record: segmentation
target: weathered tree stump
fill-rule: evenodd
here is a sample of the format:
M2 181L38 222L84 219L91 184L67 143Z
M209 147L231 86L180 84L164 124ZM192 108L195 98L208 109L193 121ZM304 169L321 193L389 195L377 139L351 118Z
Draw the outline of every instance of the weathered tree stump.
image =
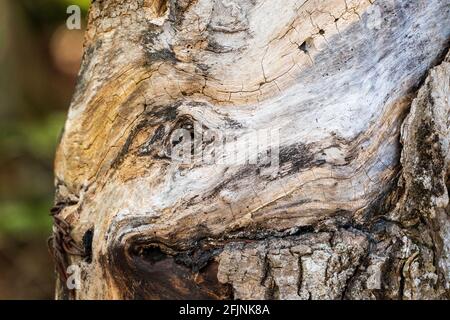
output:
M449 101L450 56L445 59L450 32L449 0L309 0L95 0L91 5L81 72L56 158L56 195L54 248L60 279L56 297L83 299L185 299L449 299L450 272L449 167L450 110ZM65 284L69 264L81 269L80 290L69 290ZM259 138L259 133L269 133L268 139Z

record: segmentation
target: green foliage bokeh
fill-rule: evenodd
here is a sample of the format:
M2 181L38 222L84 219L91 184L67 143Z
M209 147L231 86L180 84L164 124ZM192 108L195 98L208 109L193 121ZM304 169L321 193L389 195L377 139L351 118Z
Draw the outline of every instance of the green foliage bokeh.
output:
M52 33L65 22L68 16L66 10L69 5L79 5L85 18L91 0L18 0L0 4L0 67L2 71L0 75L0 201L0 235L11 234L17 236L35 234L49 234L51 229L51 220L49 210L53 202L53 159L58 139L63 127L74 84L72 80L57 73L48 52Z

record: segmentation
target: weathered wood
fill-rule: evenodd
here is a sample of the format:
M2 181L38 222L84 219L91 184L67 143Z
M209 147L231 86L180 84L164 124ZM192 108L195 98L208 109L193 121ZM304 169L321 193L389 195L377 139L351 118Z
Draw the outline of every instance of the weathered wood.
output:
M449 93L450 60L444 61L449 39L450 2L446 0L409 1L331 0L322 1L232 0L96 0L91 6L82 68L56 159L56 202L66 204L57 215L71 226L70 242L92 248L92 253L78 256L63 251L68 263L81 267L81 289L70 293L61 282L57 297L117 299L123 298L302 299L412 299L449 297L450 234L448 192L450 120ZM258 134L270 132L270 139L253 149L247 146ZM192 159L175 159L177 149L188 146L184 153ZM271 164L260 160L267 151ZM219 148L222 135L231 137ZM187 132L183 139L174 133Z

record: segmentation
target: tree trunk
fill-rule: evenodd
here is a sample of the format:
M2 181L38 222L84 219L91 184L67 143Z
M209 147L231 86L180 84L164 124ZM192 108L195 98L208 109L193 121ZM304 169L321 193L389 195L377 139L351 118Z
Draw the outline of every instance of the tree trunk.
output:
M449 146L450 140L450 55L445 59L450 32L450 0L127 0L95 0L91 5L82 68L56 159L56 205L53 211L55 223L52 246L59 275L57 298L96 299L442 299L449 298L450 272ZM81 278L77 291L65 285L77 267Z

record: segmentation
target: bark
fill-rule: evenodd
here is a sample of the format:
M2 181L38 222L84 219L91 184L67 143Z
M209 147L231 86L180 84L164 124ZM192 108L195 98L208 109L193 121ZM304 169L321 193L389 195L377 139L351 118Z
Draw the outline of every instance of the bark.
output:
M55 225L52 245L59 273L58 298L95 299L185 299L449 299L450 271L449 169L450 115L449 97L450 57L445 58L450 32L449 0L392 1L348 0L264 0L97 0L92 3L85 43L85 52L79 79L56 158L56 205L53 211ZM238 161L253 133L271 129L270 141L246 152L247 161ZM81 289L69 291L65 285L69 264L81 269ZM233 134L220 149L217 142L223 133ZM174 156L181 150L191 161L181 161ZM189 135L174 138L180 128ZM176 149L191 139L188 149ZM203 161L206 155L221 161Z

